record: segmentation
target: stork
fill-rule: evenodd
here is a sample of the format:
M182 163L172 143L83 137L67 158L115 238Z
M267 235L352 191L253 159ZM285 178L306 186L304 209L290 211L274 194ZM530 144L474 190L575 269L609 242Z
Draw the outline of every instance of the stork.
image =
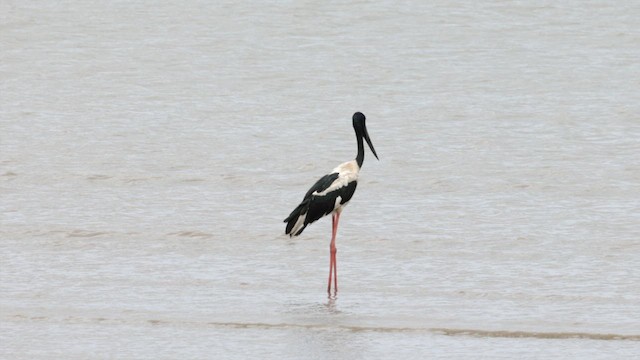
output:
M308 225L327 215L332 214L332 236L330 244L330 266L327 290L331 297L331 286L333 281L335 294L337 294L337 269L336 256L337 250L335 245L339 219L342 211L352 197L356 189L359 172L363 164L364 158L364 148L363 139L365 140L376 158L378 157L370 139L366 126L364 114L357 112L352 117L353 127L355 131L357 142L357 155L355 159L341 164L335 168L328 174L321 177L306 193L303 200L290 214L284 221L286 225L286 234L291 237L300 235Z

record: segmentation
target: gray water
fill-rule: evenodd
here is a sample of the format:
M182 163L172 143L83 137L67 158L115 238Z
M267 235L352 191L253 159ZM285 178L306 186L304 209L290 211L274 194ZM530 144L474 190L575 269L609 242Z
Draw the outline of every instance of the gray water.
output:
M637 358L640 354L640 7L639 1L393 2L262 2L40 1L8 1L0 3L0 356L7 359L162 358L278 359L469 358ZM337 243L340 290L336 299L326 298L331 221L326 218L308 227L300 238L285 237L283 221L315 180L340 163L355 158L355 139L350 119L354 111L363 111L380 161L367 153L356 194L342 215Z

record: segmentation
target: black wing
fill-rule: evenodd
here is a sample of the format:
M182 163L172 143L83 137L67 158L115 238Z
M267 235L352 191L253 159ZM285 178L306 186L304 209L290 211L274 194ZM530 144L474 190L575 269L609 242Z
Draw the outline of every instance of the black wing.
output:
M325 190L330 187L333 182L339 177L339 173L333 173L322 176L308 191L304 197L305 200L309 198L314 192L321 192Z
M291 213L283 222L287 222L286 233L292 236L300 235L307 225L316 221L326 215L330 214L335 208L337 197L341 196L340 204L343 204L350 200L354 193L357 185L356 180L344 186L336 189L324 195L312 195L316 192L320 193L330 187L333 182L339 177L339 173L333 173L324 176L317 181L309 190L305 195L303 200ZM293 234L292 231L300 216L305 216L304 223L302 227Z

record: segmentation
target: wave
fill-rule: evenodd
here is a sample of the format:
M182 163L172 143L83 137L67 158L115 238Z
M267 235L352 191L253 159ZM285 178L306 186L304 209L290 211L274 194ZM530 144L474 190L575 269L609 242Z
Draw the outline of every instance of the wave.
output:
M205 238L210 238L215 237L213 233L204 232L195 230L186 230L160 234L153 233L149 234L133 231L126 232L122 231L104 231L92 230L77 228L79 229L67 229L45 230L30 230L14 233L17 234L41 237L48 236L61 236L69 238L82 238L105 237L119 237L142 236L153 236L155 237L163 235L169 237Z
M542 332L520 331L496 330L462 329L432 328L431 331L451 336L464 336L485 337L508 338L527 338L550 339L580 339L603 340L617 340L640 341L640 335L629 335L605 333L570 332Z
M349 331L358 332L428 332L450 336L492 337L493 338L526 338L549 339L576 339L640 341L640 335L633 335L602 333L572 332L547 332L525 331L501 330L468 329L446 328L424 328L402 327L377 327L345 325L292 324L280 323L276 324L260 323L209 322L208 325L222 326L238 328L289 328L322 329L337 328Z
M610 341L640 341L640 334L624 334L585 332L553 332L506 330L494 330L454 328L388 327L326 324L294 323L241 322L225 322L207 321L209 322L150 319L140 319L134 322L141 321L153 326L174 326L178 323L200 326L225 327L240 329L295 329L322 330L340 330L352 332L406 333L430 333L448 336L462 336L484 338L523 338L546 339L580 339ZM30 316L21 314L5 317L5 320L21 321L51 321L69 323L87 322L120 324L127 323L134 319L111 319L102 317L96 318L81 316L70 316L63 318L59 318L44 316Z

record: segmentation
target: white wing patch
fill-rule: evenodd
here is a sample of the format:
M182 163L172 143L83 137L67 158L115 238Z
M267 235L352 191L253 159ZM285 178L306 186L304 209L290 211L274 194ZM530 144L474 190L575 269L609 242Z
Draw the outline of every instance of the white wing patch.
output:
M298 231L304 226L304 223L306 219L307 214L306 213L303 215L299 216L297 220L290 233L290 234L294 234L294 236L297 236L298 235Z
M346 186L350 183L357 180L360 168L358 166L356 160L351 160L353 161L346 162L333 169L332 173L337 173L340 175L338 177L328 188L321 192L315 192L311 195L318 196L323 196L342 187Z

